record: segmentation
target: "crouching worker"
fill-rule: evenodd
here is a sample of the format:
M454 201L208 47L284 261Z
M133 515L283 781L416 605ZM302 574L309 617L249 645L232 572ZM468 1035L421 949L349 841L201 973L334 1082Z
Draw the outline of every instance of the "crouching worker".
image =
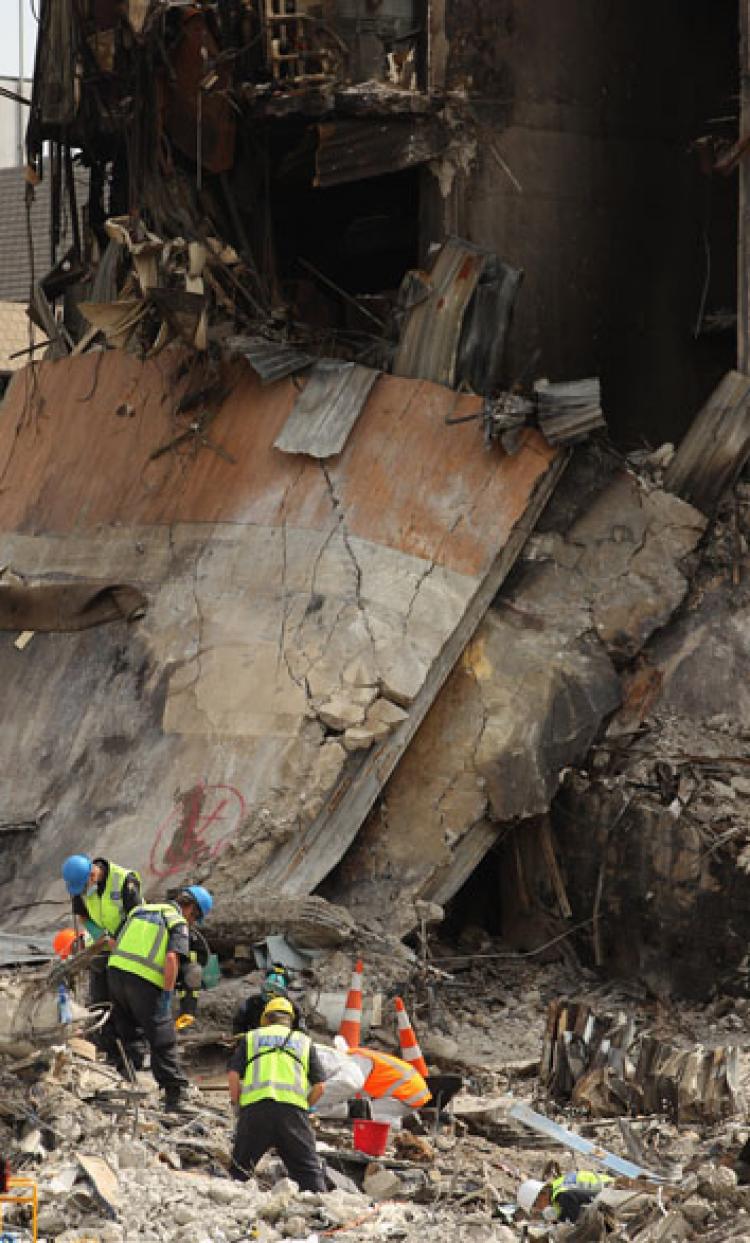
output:
M613 1178L603 1174L583 1170L569 1172L549 1182L533 1179L526 1180L518 1189L517 1204L528 1214L539 1213L549 1220L576 1222L582 1209L591 1203L604 1188L612 1184Z
M308 1036L293 1028L293 1005L287 998L277 997L269 1001L261 1016L261 1026L246 1033L230 1061L228 1076L230 1099L239 1110L233 1148L231 1173L234 1178L245 1182L262 1154L274 1147L290 1174L301 1190L326 1191L326 1182L323 1167L316 1151L314 1135L308 1114L310 1096L325 1075Z
M369 1103L369 1113L374 1120L396 1122L426 1105L431 1100L431 1094L423 1077L407 1061L369 1048L342 1048L340 1038L336 1037L336 1050L324 1050L324 1068L327 1072L325 1083L311 1096L311 1102L322 1116L346 1116L347 1110L341 1105L355 1097L361 1098L354 1104Z

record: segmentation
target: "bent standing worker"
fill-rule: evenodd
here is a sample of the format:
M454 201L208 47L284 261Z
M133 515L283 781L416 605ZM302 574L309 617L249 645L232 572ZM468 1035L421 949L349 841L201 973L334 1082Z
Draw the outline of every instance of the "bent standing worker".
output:
M309 1097L323 1078L323 1070L309 1037L293 1027L293 1006L287 998L277 997L270 1000L263 1011L260 1028L247 1032L229 1063L228 1081L231 1101L239 1110L232 1155L231 1176L241 1181L247 1180L258 1160L271 1147L275 1148L293 1180L297 1182L301 1190L326 1191L326 1182L322 1164L316 1152L314 1134L308 1117Z
M199 994L202 986L203 970L209 960L210 947L198 927L213 909L213 898L207 889L199 885L189 885L177 893L176 902L188 924L189 942L189 961L181 966L177 981L177 994L179 1003L178 1028L187 1026L194 1022L197 1014Z
M63 862L62 875L68 892L71 896L74 924L77 931L86 930L95 942L103 937L114 938L128 915L142 900L140 875L109 860L80 854L70 856ZM93 1005L102 1005L110 1001L106 972L107 960L105 948L93 961L89 977L89 1002ZM110 1027L107 1023L102 1030L94 1035L95 1042L116 1061L115 1047Z
M113 1005L112 1018L115 1030L126 1050L132 1047L141 1030L150 1048L152 1072L159 1086L165 1090L165 1108L170 1111L182 1110L188 1081L179 1067L176 1030L172 1010L172 1000L180 965L189 960L189 937L187 920L173 903L141 904L131 912L117 939L110 956L107 970L109 987Z
M342 1103L357 1095L369 1101L373 1120L397 1121L423 1107L430 1101L431 1095L424 1077L404 1060L372 1049L357 1047L338 1051L339 1069L335 1069L311 1097L311 1103L321 1115L337 1116ZM355 1068L358 1073L353 1079L349 1067Z
M607 1175L584 1170L569 1172L551 1181L546 1182L530 1178L520 1185L517 1194L517 1204L529 1214L540 1213L555 1221L576 1222L582 1209L593 1201L604 1188L612 1184L613 1178Z

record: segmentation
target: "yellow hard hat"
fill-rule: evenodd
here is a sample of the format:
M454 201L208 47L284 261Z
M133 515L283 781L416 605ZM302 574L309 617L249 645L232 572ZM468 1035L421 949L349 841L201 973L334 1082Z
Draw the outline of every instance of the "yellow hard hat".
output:
M293 1018L294 1014L294 1005L286 998L278 996L271 999L265 1007L261 1015L262 1020L275 1014L284 1014Z

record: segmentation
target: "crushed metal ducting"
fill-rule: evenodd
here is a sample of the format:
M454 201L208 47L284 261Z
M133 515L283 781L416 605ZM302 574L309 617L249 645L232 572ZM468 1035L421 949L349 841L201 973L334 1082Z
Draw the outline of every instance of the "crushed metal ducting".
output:
M402 304L406 310L405 320L393 363L394 374L432 379L452 387L466 387L483 394L492 392L498 387L502 373L505 344L515 302L523 276L521 271L499 260L496 255L453 236L443 243L428 273L408 273L402 288Z

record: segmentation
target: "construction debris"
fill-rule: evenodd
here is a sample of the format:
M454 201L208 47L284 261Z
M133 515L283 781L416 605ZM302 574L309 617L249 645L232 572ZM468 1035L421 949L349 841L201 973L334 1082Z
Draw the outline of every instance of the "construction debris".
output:
M699 1120L709 1123L738 1113L742 1104L738 1091L738 1047L682 1048L659 1039L644 1029L636 1033L634 1020L624 1014L598 1017L585 1003L571 1003L559 1000L550 1003L540 1076L548 1091L559 1100L570 1100L594 1117L628 1114L666 1113L680 1123Z

